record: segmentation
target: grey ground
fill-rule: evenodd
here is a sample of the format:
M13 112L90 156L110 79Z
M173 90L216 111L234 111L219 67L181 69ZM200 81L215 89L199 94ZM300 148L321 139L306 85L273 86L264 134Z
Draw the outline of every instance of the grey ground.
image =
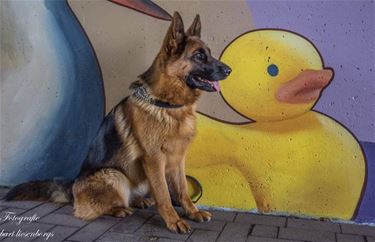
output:
M214 220L206 223L197 223L189 221L193 229L191 233L182 235L172 233L165 229L163 222L154 209L136 210L134 214L129 217L121 219L105 216L88 223L78 219L72 216L72 207L68 205L58 205L49 203L33 202L6 202L0 199L0 241L46 241L46 236L50 236L47 241L96 241L100 242L121 241L151 241L166 242L189 241L193 242L228 241L238 242L243 241L266 242L307 241L375 242L375 227L360 225L346 224L279 216L272 216L235 212L212 211ZM19 224L18 220L5 219L5 215L13 211L18 218L27 218L35 214L38 218L34 222L23 221ZM0 198L6 193L7 189L0 187ZM181 213L181 209L177 208L177 212Z

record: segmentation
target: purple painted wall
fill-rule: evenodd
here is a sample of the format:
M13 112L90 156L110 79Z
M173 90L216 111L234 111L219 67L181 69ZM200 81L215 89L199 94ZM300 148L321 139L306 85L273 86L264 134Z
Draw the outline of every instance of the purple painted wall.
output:
M366 222L375 222L375 110L375 10L375 1L259 1L247 0L256 28L279 28L291 30L303 35L314 42L322 55L326 65L335 68L335 78L314 108L334 118L346 126L360 140L366 155L368 170L367 184L363 198L355 221Z

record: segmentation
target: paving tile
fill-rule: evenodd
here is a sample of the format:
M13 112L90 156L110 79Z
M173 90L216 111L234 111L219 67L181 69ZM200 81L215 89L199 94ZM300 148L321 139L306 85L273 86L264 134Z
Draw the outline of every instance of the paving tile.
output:
M189 223L192 228L207 230L216 231L221 231L223 228L225 224L225 221L220 221L214 220L207 222L199 223L183 218L184 219ZM159 214L157 214L147 221L147 223L165 227L165 223Z
M125 218L118 217L107 215L103 215L98 218L102 219L111 220L119 222L126 219L128 218Z
M47 242L45 241L52 242L58 242L63 241L80 228L75 227L59 226L55 226L48 231L52 233L52 236L46 240L46 236L44 237L40 237L37 239L32 242Z
M190 224L193 229L200 229L214 231L221 231L225 225L225 221L219 221L213 220L208 222L198 223L193 221L187 220L189 224Z
M251 235L259 237L277 238L278 229L277 227L264 225L255 225L252 230Z
M51 224L76 227L81 227L87 224L87 222L77 218L71 215L61 214L57 214L53 213L39 220L39 222Z
M122 220L110 229L111 232L124 233L132 233L136 231L138 229L146 222L147 218L143 217L140 215L136 213Z
M366 238L367 242L375 242L375 237L371 237L367 236Z
M76 233L67 239L69 239L75 241L92 241L98 238L99 237L105 232L110 229L113 225L117 223L115 220L111 220L100 218L98 218L81 229Z
M190 242L215 242L219 234L219 232L217 231L212 231L196 229L192 234L187 241ZM159 240L157 241L159 242Z
M143 211L155 214L158 214L158 212L155 206L152 207L144 209L134 209L136 210Z
M189 237L190 234L179 234L170 232L165 226L158 225L146 223L147 224L145 224L135 232L135 234L143 236L152 236L168 238L170 239L185 240Z
M342 233L347 234L353 234L362 235L371 236L375 237L375 227L363 225L347 224L340 224L342 231Z
M64 205L59 204L49 203L43 203L45 204L41 204L41 205L29 210L21 215L24 216L31 216L35 214L36 216L40 217L40 218L45 216L54 211L58 209Z
M288 218L287 221L287 227L292 227L306 229L316 230L320 230L336 232L341 232L339 224L331 223L333 222L315 220L303 219L292 218Z
M45 232L55 226L53 225L43 224L34 222L30 223L21 223L21 226L16 223L9 222L0 226L0 231L5 231L14 234L3 240L4 241L29 241L37 239L40 236Z
M138 235L130 234L124 234L112 232L106 232L108 233L104 233L96 242L116 242L123 241L130 242L134 242L139 240L139 236Z
M364 236L354 235L341 234L337 234L337 242L365 242Z
M142 218L147 219L155 215L155 213L147 209L136 209L133 214L133 216L137 216Z
M138 238L137 242L146 242L159 241L159 237L153 236L142 236ZM182 240L171 240L174 241L184 241Z
M335 235L333 232L327 231L319 231L304 229L297 228L293 228L289 227L291 228L280 228L279 234L278 237L284 239L304 240L307 241L317 241L322 242L331 241L335 242Z
M243 223L258 224L269 225L273 226L284 227L286 223L286 219L285 217L281 217L256 214L244 213L238 213L235 219L235 222Z
M42 202L32 201L8 201L0 200L0 206L2 206L12 208L29 209L33 208L42 204Z
M13 220L11 218L15 215L19 215L24 213L28 210L16 208L8 208L6 209L1 211L0 214L0 225L8 222Z
M228 222L225 226L218 239L218 241L222 242L231 241L241 242L241 241L245 242L250 229L251 224L238 223L234 223Z
M154 225L158 225L162 226L166 224L165 223L164 221L159 214L157 214L155 215L148 220L147 219L147 223L154 224Z
M298 242L298 240L279 239L273 238L258 237L254 236L249 236L246 242Z
M183 242L184 240L169 239L167 238L160 238L156 241L159 242Z
M210 210L212 211L208 211L213 215L212 220L219 220L224 221L233 222L236 215L236 212L232 212L222 211Z
M26 212L28 210L17 208L7 208L3 210L0 213L0 218L4 220L4 216L7 214L12 214L19 215Z
M1 206L0 207L0 211L2 211L8 208L9 207Z
M151 207L143 209L135 208L135 210L140 211L142 211L154 214L159 214L156 207L154 206ZM182 216L184 213L184 211L182 207L174 206L174 208L179 215Z
M73 206L69 204L70 205L66 205L57 210L55 213L64 214L72 215L74 212Z

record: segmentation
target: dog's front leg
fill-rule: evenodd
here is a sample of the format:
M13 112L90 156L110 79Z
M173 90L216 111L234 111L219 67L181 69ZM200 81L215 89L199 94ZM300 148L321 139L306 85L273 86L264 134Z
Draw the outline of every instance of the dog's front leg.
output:
M169 180L171 181L173 190L176 196L187 215L191 220L198 222L210 221L212 216L211 213L204 211L200 211L193 203L188 193L186 177L185 170L185 156L179 158L180 160L174 168L176 170L171 172L169 176Z
M156 206L159 213L164 220L169 230L180 233L188 233L191 229L189 224L185 220L181 219L175 210L172 205L165 174L166 159L161 155L153 155L155 156L146 157L144 158L143 165L146 176L148 180L154 197L156 202Z

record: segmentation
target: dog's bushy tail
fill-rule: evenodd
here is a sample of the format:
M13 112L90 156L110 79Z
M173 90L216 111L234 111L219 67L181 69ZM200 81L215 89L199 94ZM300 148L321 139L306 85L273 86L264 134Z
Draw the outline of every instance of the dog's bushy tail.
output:
M20 184L12 188L3 198L7 201L15 200L18 201L45 201L59 203L68 203L72 201L72 191L73 181L61 180L45 180L41 181L33 181L25 183Z

